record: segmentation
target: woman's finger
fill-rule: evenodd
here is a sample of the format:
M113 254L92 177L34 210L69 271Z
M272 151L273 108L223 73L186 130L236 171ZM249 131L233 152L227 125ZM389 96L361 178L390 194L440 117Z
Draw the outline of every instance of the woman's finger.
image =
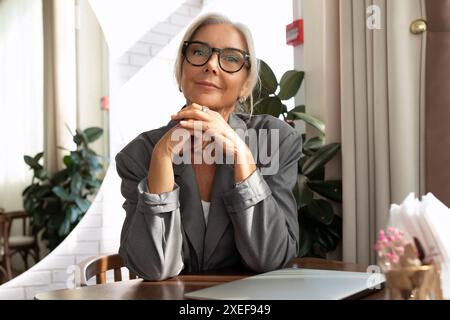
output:
M210 113L209 115L209 112L211 111L205 112L198 109L189 109L187 110L182 110L177 113L173 115L171 115L171 119L174 120L192 119L197 120L206 121L210 121L213 119Z
M191 120L181 120L179 123L180 126L186 129L191 129L195 131L205 131L211 128L209 122L203 121L194 120L190 119Z

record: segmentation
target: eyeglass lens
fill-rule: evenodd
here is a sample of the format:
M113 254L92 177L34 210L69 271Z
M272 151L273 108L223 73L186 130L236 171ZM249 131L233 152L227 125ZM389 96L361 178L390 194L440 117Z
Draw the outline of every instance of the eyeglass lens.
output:
M228 48L224 49L219 49L219 64L221 68L225 71L230 72L235 72L241 69L245 62L245 58L242 52L236 49ZM195 66L201 66L206 64L212 55L213 49L206 44L202 43L194 43L189 43L186 49L185 55L188 62Z

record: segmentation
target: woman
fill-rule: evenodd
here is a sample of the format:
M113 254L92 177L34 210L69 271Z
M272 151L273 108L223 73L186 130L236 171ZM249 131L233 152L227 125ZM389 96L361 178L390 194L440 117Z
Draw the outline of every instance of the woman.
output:
M187 103L166 126L141 134L116 155L117 170L122 180L121 190L125 199L126 218L122 229L120 253L129 269L146 280L160 280L175 276L182 272L192 272L245 267L258 273L282 267L297 255L299 234L297 218L297 205L292 191L297 179L297 165L301 152L301 141L297 132L283 121L267 115L252 116L235 112L236 105L250 96L258 77L258 66L250 33L245 26L233 23L223 16L213 14L200 17L187 31L180 46L175 67L176 78ZM263 146L254 154L238 133L256 138L258 146ZM271 148L270 163L264 162L262 149ZM205 143L200 141L203 137L199 133L206 132L211 136ZM184 163L176 162L175 158L183 155ZM251 135L263 131L270 134ZM204 153L212 145L213 152ZM191 134L199 139L191 140Z

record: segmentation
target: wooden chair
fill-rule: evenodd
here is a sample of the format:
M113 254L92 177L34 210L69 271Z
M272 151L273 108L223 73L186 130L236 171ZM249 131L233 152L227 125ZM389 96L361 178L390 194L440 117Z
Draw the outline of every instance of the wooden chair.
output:
M123 260L118 254L113 254L111 255L106 255L87 259L77 265L80 267L81 274L80 285L83 286L87 286L90 279L95 276L96 278L96 284L106 284L106 272L109 270L114 270L114 282L122 281L121 268L125 267ZM129 270L129 279L135 279L138 277Z
M29 222L29 215L24 211L12 211L0 214L3 216L9 221L8 226L8 239L9 257L12 257L14 254L19 253L24 261L25 269L26 271L28 268L28 255L32 256L36 263L40 260L38 241L36 235L31 235L31 232ZM17 236L11 236L11 230L12 224L16 220L22 220L22 234Z
M11 256L9 250L9 244L8 242L10 226L10 222L7 217L0 213L0 277L0 284L4 282L8 281L12 279Z

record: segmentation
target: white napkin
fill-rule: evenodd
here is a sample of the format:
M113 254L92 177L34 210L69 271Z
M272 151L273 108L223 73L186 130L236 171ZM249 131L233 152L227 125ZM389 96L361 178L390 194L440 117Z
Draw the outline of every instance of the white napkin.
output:
M430 193L422 197L422 201L414 197L414 193L410 193L400 205L393 204L391 205L389 221L388 225L392 227L397 228L405 233L406 240L411 241L413 237L417 238L420 242L424 250L426 257L432 258L440 262L450 262L450 210L432 194Z
M400 205L392 204L390 209L390 213L388 226L396 228L404 232L406 241L412 241L413 237L418 239L423 248L426 258L432 259L440 264L441 268L441 283L444 297L450 300L450 209L441 202L431 192L423 196L421 201L415 197L411 192Z

